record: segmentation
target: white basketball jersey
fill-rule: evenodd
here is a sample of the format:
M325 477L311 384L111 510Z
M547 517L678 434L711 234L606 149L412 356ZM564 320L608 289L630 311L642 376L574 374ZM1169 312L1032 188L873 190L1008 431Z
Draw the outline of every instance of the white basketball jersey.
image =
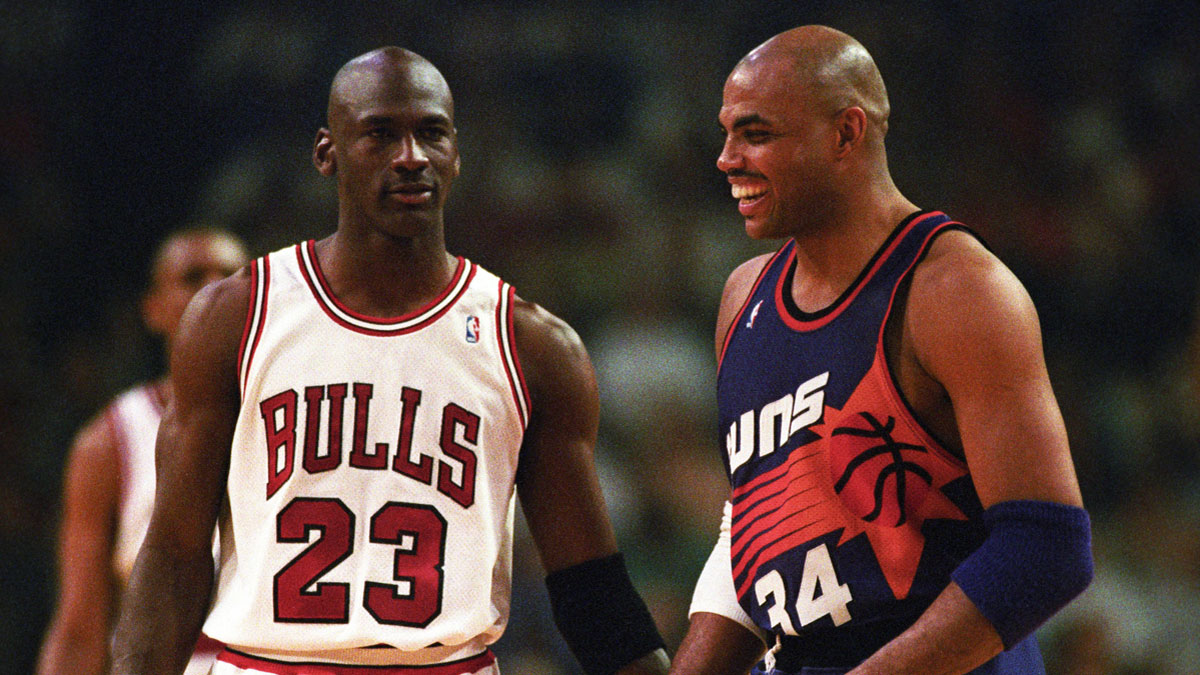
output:
M135 560L148 528L155 496L155 443L164 408L164 391L160 384L145 383L125 391L116 397L104 413L116 440L120 465L120 491L112 562L114 574L123 587L127 585Z
M222 554L215 603L203 630L218 640L251 650L318 652L388 645L403 650L494 642L504 630L509 611L514 483L520 445L528 416L528 399L512 345L511 286L461 257L452 281L437 299L418 312L392 319L369 318L347 308L329 291L310 240L255 261L252 271L252 299L240 356L242 408L233 439L226 503L219 521Z

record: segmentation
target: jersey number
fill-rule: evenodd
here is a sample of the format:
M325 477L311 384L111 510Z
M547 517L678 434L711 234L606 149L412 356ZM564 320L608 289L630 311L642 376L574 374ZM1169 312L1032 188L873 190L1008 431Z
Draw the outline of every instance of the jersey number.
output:
M852 599L848 585L839 582L826 545L821 544L806 553L795 609L802 627L807 625L826 615L830 616L835 626L840 626L851 619L847 606ZM755 581L755 593L760 606L765 607L772 625L786 634L797 635L784 603L787 596L783 578L778 570L773 570Z
M346 583L322 582L318 580L352 554L355 540L355 516L339 499L317 498L295 498L277 515L277 541L281 543L308 543L313 531L319 533L314 541L274 576L274 621L298 623L347 623L349 619L350 585ZM437 510L430 505L388 502L372 516L369 526L370 542L394 546L392 583L365 582L362 604L378 623L420 627L427 626L440 612L442 599L444 550L447 523Z

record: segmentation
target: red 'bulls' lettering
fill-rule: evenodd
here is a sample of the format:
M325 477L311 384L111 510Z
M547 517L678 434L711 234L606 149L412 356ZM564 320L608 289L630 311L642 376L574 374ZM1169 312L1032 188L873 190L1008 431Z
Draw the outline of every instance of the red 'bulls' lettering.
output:
M369 443L367 438L373 387L370 383L338 384L306 386L304 392L304 424L299 426L297 411L300 397L295 390L286 390L264 400L259 404L267 446L267 474L266 497L271 498L291 477L294 470L296 447L302 446L301 465L305 472L312 474L334 470L342 465L343 432L347 393L352 393L354 408L348 465L356 469L379 470L390 467L394 472L431 486L465 508L474 503L478 437L481 419L478 415L454 403L443 406L440 424L418 423L418 414L422 401L422 391L408 387L402 387L399 430L394 452L387 442ZM422 452L423 448L440 449L441 454ZM320 433L324 421L325 434Z

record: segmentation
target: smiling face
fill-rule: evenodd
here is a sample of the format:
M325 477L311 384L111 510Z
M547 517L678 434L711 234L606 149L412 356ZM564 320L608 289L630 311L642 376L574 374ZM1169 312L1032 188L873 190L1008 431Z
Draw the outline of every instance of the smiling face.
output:
M737 66L726 81L719 122L726 139L716 166L727 175L748 235L756 239L792 236L815 223L833 206L836 195L830 171L837 145L834 116L808 88L799 86L782 60L766 58L748 58Z
M365 55L349 63L338 74L331 90L328 128L319 131L313 160L324 175L337 175L340 219L344 225L374 227L393 236L414 237L436 230L440 233L444 206L450 188L459 171L459 158L453 118L453 103L448 85L434 66L413 53L391 47Z

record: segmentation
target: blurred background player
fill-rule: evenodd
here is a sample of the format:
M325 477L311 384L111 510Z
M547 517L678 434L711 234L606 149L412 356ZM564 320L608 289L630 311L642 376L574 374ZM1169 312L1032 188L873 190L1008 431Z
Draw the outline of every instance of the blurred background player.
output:
M506 628L510 604L514 495L518 495L544 567L556 623L587 673L637 675L665 674L668 662L658 630L625 571L592 462L600 409L595 378L585 349L573 329L479 266L446 250L443 209L460 167L452 94L443 76L428 60L408 50L385 46L352 59L337 72L329 89L326 126L318 131L312 157L319 174L336 180L339 207L334 234L283 248L197 295L185 314L171 360L174 394L159 435L160 483L151 523L115 630L113 672L127 675L177 672L201 629L228 646L217 656L214 674L340 672L367 665L376 674L493 675L499 671L491 647ZM214 579L208 548L213 524L220 524L221 574Z
M1084 589L1092 578L1090 525L1073 468L1065 428L1047 375L1035 307L1017 279L970 231L941 212L921 210L901 194L890 176L884 142L891 110L882 78L866 48L845 33L822 26L803 26L774 36L741 59L726 80L719 120L726 140L716 165L726 174L750 238L787 240L776 253L758 256L736 268L726 283L716 328L719 420L731 490L720 538L697 586L690 625L671 672L681 675L744 673L770 648L754 672L781 675L807 673L1028 675L1045 671L1033 631Z
M102 412L79 432L69 454L58 548L59 595L56 613L43 645L38 668L39 675L98 675L107 669L112 620L149 522L155 491L155 438L170 386L166 377L134 386L117 396ZM228 231L198 227L176 231L161 244L153 259L148 286L141 303L143 323L162 341L169 354L183 310L194 294L205 285L234 273L249 260L244 244ZM202 638L189 665L188 673L208 672L220 645Z

